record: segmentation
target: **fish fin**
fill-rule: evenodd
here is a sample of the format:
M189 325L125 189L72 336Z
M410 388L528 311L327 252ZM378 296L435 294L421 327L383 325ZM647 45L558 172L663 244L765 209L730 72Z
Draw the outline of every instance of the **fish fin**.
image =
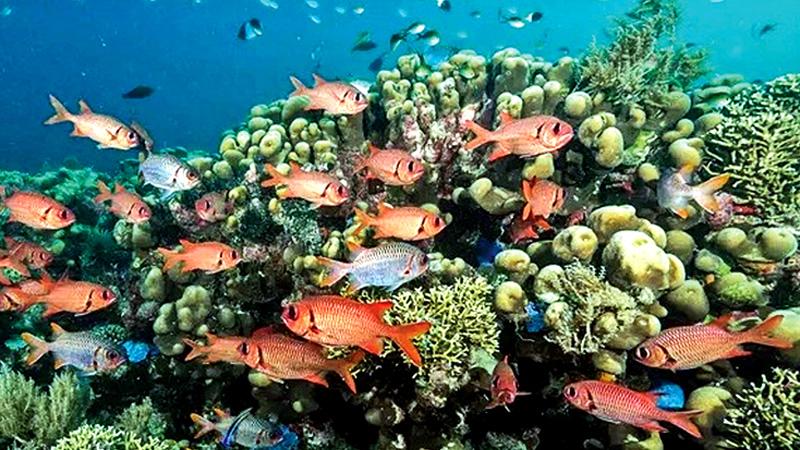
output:
M503 111L499 113L500 124L502 125L506 125L511 122L515 121L514 117L510 115L507 111Z
M718 317L713 321L707 324L708 326L712 326L720 328L727 330L728 324L732 321L734 317L734 313L728 313Z
M644 430L660 432L667 432L668 430L661 425L660 425L657 421L654 420L640 424L636 425L640 428L644 429Z
M225 419L231 417L229 411L224 410L220 408L213 408L213 411L218 418L221 419Z
M412 323L414 324L401 325L392 327L390 338L396 343L416 366L420 367L422 364L421 356L412 342L413 338L417 337L429 331L431 324L427 322Z
M54 338L56 338L65 333L67 332L61 327L61 326L54 322L50 323L51 332Z
M381 150L379 148L370 143L368 148L369 150L369 155L361 156L354 168L354 173L358 173L367 168L367 163L369 159ZM369 174L368 177L369 179Z
M80 114L91 114L92 112L91 108L89 106L86 102L85 100L81 99L79 100Z
M377 206L379 216L390 210L395 208L391 205L382 201L380 202L379 202Z
M179 239L179 244L183 247L184 251L189 251L193 248L197 246L198 245L186 239Z
M512 154L509 150L499 143L495 143L493 149L488 158L488 162L493 162L497 160Z
M349 239L346 243L349 253L350 251L349 260L351 261L358 257L361 253L365 251L366 249L357 243Z
M184 361L189 361L199 357L204 356L206 352L204 351L205 347L201 345L197 342L184 337L183 343L191 348L191 350L187 356L185 357Z
M682 411L668 412L664 420L681 429L696 438L701 438L702 436L699 430L691 418L701 415L704 412L700 410L690 410L688 411Z
M200 430L195 434L194 439L197 439L217 429L214 423L198 414L192 413L190 416L192 421L196 424L200 425Z
M58 313L62 312L61 308L50 303L47 303L44 311L42 314L42 318L47 318Z
M97 185L97 189L101 192L94 198L94 203L97 204L101 203L111 198L112 194L107 185L102 181L98 181Z
M360 343L357 345L361 348L372 354L376 355L380 355L383 351L384 347L383 338L377 337Z
M41 271L40 277L39 281L45 291L49 293L55 285L55 282L49 274L49 273L45 271Z
M114 186L114 192L115 194L122 193L126 192L126 190L120 183L116 182Z
M351 373L352 369L360 363L365 358L365 352L358 350L346 358L332 361L335 363L334 371L339 374L345 383L353 394L357 392L354 379Z
M331 286L347 275L350 269L350 264L346 263L323 257L318 257L317 259L319 264L329 270L329 274L321 281L321 286Z
M322 85L327 84L327 81L323 78L317 74L312 74L313 79L315 83L315 87L318 87Z
M164 248L160 248L156 250L165 258L163 269L164 271L168 271L174 267L183 260L180 253L176 251Z
M29 367L34 364L44 355L49 352L49 344L44 340L26 332L21 334L21 337L31 349L31 350L26 359L26 363Z
M393 307L393 302L388 300L378 301L373 303L365 304L364 307L372 314L381 319L383 318L384 313Z
M271 178L262 182L261 185L263 187L272 187L281 184L285 184L285 176L279 172L277 170L272 164L266 164L265 167L266 172L271 176Z
M308 374L301 377L302 379L315 384L321 385L325 387L329 387L329 384L322 374L316 373Z
M309 90L300 80L293 76L290 76L290 80L295 89L289 96L294 96L305 95Z
M493 140L493 132L482 127L473 121L469 120L465 122L465 127L474 134L475 134L475 138L467 142L464 147L467 150L472 150Z
M69 136L74 137L86 137L86 134L76 125L71 132Z
M351 233L354 235L359 235L363 230L367 228L371 225L373 221L373 217L369 216L367 212L361 209L356 207L354 211L359 223L355 230Z
M349 283L344 293L345 296L350 296L354 294L363 287L361 282L358 281L358 280L354 280Z
M662 395L663 397L663 393L658 391L650 391L646 392L641 392L642 395L654 403L658 403L657 402Z
M792 348L794 344L790 341L782 338L770 337L769 334L777 328L781 323L784 317L781 314L770 317L754 327L739 334L739 339L741 343L751 343L785 349Z
M523 181L522 185L523 191L523 195L526 201L525 205L522 212L522 220L525 221L529 219L532 215L533 210L531 204L534 200L533 195L533 182L525 182Z
M696 168L696 166L689 164L684 164L678 168L678 174L684 178L688 183L688 181L694 172Z
M686 219L689 217L690 213L688 209L686 208L677 208L672 211L682 219Z
M67 363L64 359L57 357L55 357L54 360L54 369L57 370L67 365Z
M720 208L719 204L714 194L716 192L720 190L730 179L730 174L725 173L725 174L718 175L696 186L692 190L692 198L705 210L712 213L717 212Z
M748 356L752 354L752 352L746 350L738 346L737 346L732 349L723 355L722 359L730 359L732 358Z
M205 345L210 346L211 346L215 344L219 339L219 337L209 332L206 332L205 336L207 344Z
M50 93L49 98L50 103L55 111L55 114L46 120L44 124L48 125L72 120L73 116L59 100L54 96Z

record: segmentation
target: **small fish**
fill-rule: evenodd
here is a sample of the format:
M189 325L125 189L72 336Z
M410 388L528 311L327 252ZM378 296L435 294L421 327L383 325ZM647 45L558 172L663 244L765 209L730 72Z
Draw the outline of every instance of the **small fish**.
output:
M735 315L731 313L720 317L711 323L669 328L658 335L647 340L638 346L635 352L636 360L649 367L668 369L673 371L693 369L717 360L750 355L752 353L741 348L740 344L751 343L786 349L792 347L792 343L782 339L769 337L769 333L779 326L784 317L779 315L771 317L751 329L741 332L728 332L727 326Z
M427 45L432 47L438 45L441 41L440 35L438 31L432 29L422 33L418 35L418 40L425 41Z
M384 60L386 53L384 52L372 61L368 66L368 71L375 73L379 72L383 66ZM366 92L360 89L359 90L366 96Z
M525 18L529 21L528 22L532 23L540 21L543 17L543 13L537 11L535 12L529 13Z
M47 196L34 192L17 191L7 198L5 188L0 186L0 195L1 207L10 211L8 222L16 222L37 230L57 230L65 228L74 223L76 219L74 213L65 206Z
M569 124L555 117L542 115L515 120L505 112L501 112L500 117L500 126L494 131L486 130L473 121L466 121L465 126L477 136L465 145L465 149L471 150L487 143L494 143L494 148L488 157L489 162L514 154L524 158L530 158L543 154L556 152L572 140L573 130Z
M685 431L694 437L700 438L701 434L691 418L701 414L700 410L684 411L667 411L661 409L656 405L658 394L647 392L638 392L616 384L602 381L587 380L570 384L564 388L563 393L567 401L574 406L591 414L605 421L615 423L623 423L649 431L663 432L668 431L657 422L666 421Z
M367 108L368 104L368 99L351 85L339 82L328 82L318 75L314 74L315 87L311 88L304 86L302 82L294 77L289 77L296 90L289 95L296 96L300 95L308 97L310 101L309 105L305 107L305 110L324 110L332 114L338 114L349 115L356 114Z
M426 24L425 24L421 22L414 22L405 29L405 34L416 35L418 35L424 32L426 28Z
M415 183L424 176L425 170L423 163L405 151L397 149L388 149L384 150L372 145L369 145L370 154L360 161L356 166L355 171L356 173L366 169L368 171L367 175L367 179L377 178L387 185L398 186L407 186Z
M404 43L406 38L406 33L396 33L392 35L391 35L389 44L390 46L391 51L395 51L403 41Z
M34 295L27 293L23 288L15 286L8 286L0 290L0 311L4 312L8 312L12 311L17 312L23 312L32 306L38 303L38 297Z
M377 45L371 38L371 34L367 31L361 31L357 36L354 44L351 51L367 51L375 49Z
M315 9L319 7L319 3L315 0L306 0L305 2L308 7L312 9Z
M3 10L0 10L0 16L4 17L8 17L13 11L12 7L7 5L6 6L1 9Z
M52 280L47 273L43 272L38 286L44 293L38 296L37 302L46 304L46 308L42 317L46 318L61 312L69 312L79 317L108 307L115 302L117 297L110 289L97 284L83 281L75 281L64 278L57 281ZM37 286L33 283L31 287Z
M5 237L5 243L9 256L34 269L45 269L53 260L53 254L45 249L41 246L32 242L18 241L11 237Z
M539 233L547 230L551 228L548 222L540 218L533 220L523 220L521 215L516 215L508 228L508 234L511 241L516 244L526 241L536 239L539 237Z
M281 383L284 380L301 379L327 387L328 383L325 378L325 373L334 372L338 374L353 393L357 393L355 382L350 371L363 360L365 355L363 351L357 351L345 358L339 359L328 359L324 347L312 342L300 340L275 332L270 328L263 328L256 331L240 348L244 360L248 366L266 374L270 378Z
M402 285L422 275L427 271L429 260L426 254L413 245L400 242L385 243L373 248L364 248L349 241L347 245L350 251L351 262L342 262L318 256L318 263L330 270L329 275L322 280L321 286L331 286L345 276L349 276L350 283L347 290L351 293L368 286L383 287L392 292Z
M1 257L0 258L0 285L9 286L13 284L12 281L7 278L5 274L5 269L11 269L15 271L20 275L26 277L30 276L30 272L25 264L12 256L6 255Z
M564 46L557 48L557 50L562 54L568 54L570 50L569 49L568 47Z
M233 211L233 203L228 201L224 192L211 192L204 195L195 202L195 210L198 216L204 221L212 223L218 222L227 218Z
M345 7L340 6L336 6L334 9L334 10L337 14L344 15L347 11Z
M560 186L548 180L541 180L535 177L532 181L523 180L522 184L524 197L527 202L522 213L522 220L530 220L539 223L539 226L546 229L550 227L546 220L553 213L559 210L564 202L564 189Z
M245 41L251 40L261 36L263 33L262 26L260 20L256 18L252 18L245 22L242 23L237 34L238 39Z
M508 362L508 356L504 356L502 360L497 362L492 374L490 390L491 396L491 400L485 409L491 409L502 405L508 411L508 406L514 402L517 396L530 395L528 392L519 392L517 379L512 368Z
M166 259L162 270L167 271L181 263L182 263L181 272L185 273L196 270L201 270L208 274L218 273L236 267L241 260L240 255L238 251L223 243L211 241L209 242L193 243L184 239L180 239L180 244L183 248L182 252L161 248L157 250Z
M49 100L56 113L43 123L49 125L64 122L73 122L74 128L70 136L77 137L87 137L98 143L98 148L105 149L129 150L140 146L141 142L137 133L114 117L94 113L83 99L79 101L80 113L76 115L69 112L59 100L51 94Z
M167 154L158 154L147 152L147 157L140 164L139 172L142 176L144 181L144 185L150 185L163 191L160 199L164 200L168 199L178 192L192 189L200 183L200 177L194 169L173 155Z
M775 31L777 27L777 23L769 23L757 28L757 30L755 33L756 37L760 38L771 32Z
M150 86L140 85L135 87L126 93L122 94L122 98L127 99L141 99L146 98L152 95L156 90Z
M54 355L55 361L54 368L58 369L66 365L73 366L88 375L112 371L127 361L121 350L107 341L94 335L90 332L67 332L56 323L50 323L54 341L48 342L29 333L22 333L21 338L31 347L31 351L26 360L29 366L35 364L41 357L50 352Z
M436 0L437 7L446 12L447 12L451 11L452 5L450 1L451 0Z
M323 172L304 172L297 163L291 161L291 172L287 175L282 175L272 164L267 164L265 168L272 178L261 183L263 187L271 187L279 185L283 185L286 189L278 189L279 198L301 198L312 203L313 208L324 206L338 206L348 200L350 191L337 179Z
M184 343L191 348L190 353L185 357L185 361L189 361L198 358L200 358L202 364L210 364L220 362L224 362L237 365L244 365L239 347L249 338L241 336L217 336L210 333L205 334L206 344L204 345L189 339L183 339Z
M469 13L470 17L477 19L481 18L482 15L480 10L474 10Z
M439 215L419 207L412 206L394 207L381 202L378 206L378 216L371 216L359 208L354 209L360 225L352 233L357 236L364 228L371 227L375 229L374 239L394 238L407 241L412 241L429 239L435 236L448 225Z
M657 192L658 202L661 207L669 210L685 220L690 214L688 207L690 200L694 200L707 212L714 213L720 210L720 206L714 194L722 188L729 180L730 174L721 174L705 181L698 185L692 186L688 184L694 168L687 165L678 170L665 174L659 182Z
M365 12L365 8L362 6L357 6L352 9L354 14L359 15L363 14Z
M279 444L283 441L283 432L277 424L254 416L250 409L245 410L235 417L231 417L228 413L215 408L218 421L213 422L197 414L191 414L192 421L201 427L193 438L197 439L212 431L219 433L219 441L224 448L230 448L234 443L247 448L257 448L261 449L270 448Z
M310 15L308 16L311 21L316 24L320 24L321 23L321 19L318 16L314 15Z
M260 0L261 4L265 6L277 10L279 7L279 3L278 5L277 1L271 0Z
M512 16L503 19L502 22L507 24L513 28L518 29L525 27L526 23L524 19L517 16Z
M100 193L94 199L94 204L101 204L109 200L112 202L109 211L119 218L133 224L139 224L147 222L152 217L152 213L148 205L142 200L140 196L133 192L126 191L123 186L117 183L112 194L107 185L99 180L97 186Z
M425 322L403 325L388 325L383 318L384 313L394 305L390 300L367 304L339 296L324 295L307 297L284 307L281 317L285 325L294 333L307 340L329 346L356 346L378 356L383 352L383 338L389 338L401 349L416 366L422 366L421 356L411 340L425 333L430 329L430 323Z
M399 8L397 11L398 16L402 18L406 18L408 15L408 11L402 8Z

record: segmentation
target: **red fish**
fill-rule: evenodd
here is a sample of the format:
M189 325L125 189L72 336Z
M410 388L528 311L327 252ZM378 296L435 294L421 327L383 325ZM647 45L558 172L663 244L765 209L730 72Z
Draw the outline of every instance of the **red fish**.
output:
M532 181L522 181L523 194L526 202L522 215L523 220L532 220L547 219L553 213L559 210L564 202L564 189L560 186L550 181L534 178Z
M444 229L448 225L439 215L419 207L393 207L384 203L378 203L378 216L370 216L364 211L358 208L354 210L360 224L352 234L357 234L367 227L373 227L375 231L374 239L388 238L395 238L410 241L422 240L432 238Z
M307 96L310 102L305 108L305 110L324 110L332 114L338 114L349 115L356 114L364 110L368 105L368 100L364 94L350 84L338 82L328 82L314 73L313 77L315 82L314 88L309 88L303 85L301 81L294 77L289 77L296 90L289 96Z
M508 405L512 404L517 396L525 395L529 395L529 393L518 391L518 382L513 370L508 362L508 356L504 356L502 360L497 363L493 371L490 388L491 398L491 402L487 405L486 409L491 409L498 406L504 406L508 411Z
M665 428L657 422L666 421L685 431L696 438L700 438L701 434L696 425L689 419L702 413L700 410L684 411L668 411L660 409L657 405L658 393L638 392L613 383L591 380L587 380L570 384L565 387L563 393L567 401L574 406L608 422L628 424L649 431L666 432Z
M142 145L142 138L133 130L114 117L94 113L85 101L79 100L80 114L71 114L56 97L50 94L49 99L56 113L43 123L48 125L63 122L70 122L74 124L74 129L70 136L79 137L87 137L98 143L98 148L111 148L121 150L128 150Z
M233 208L233 204L227 200L225 192L211 192L204 195L195 202L195 210L199 217L203 220L211 223L218 222L227 218L232 212Z
M0 196L5 207L10 211L9 222L17 222L34 229L45 230L57 230L67 227L75 222L75 216L72 211L53 199L38 193L18 191L9 197L5 197L5 189L0 186Z
M29 333L22 333L21 337L31 348L31 352L27 358L27 364L32 365L47 353L52 352L55 358L55 370L67 365L75 367L89 375L101 372L106 372L114 370L126 361L124 354L114 345L106 340L96 336L90 332L67 332L56 323L50 323L54 338L53 342L47 342Z
M494 131L489 131L472 121L466 121L465 126L477 136L465 145L465 149L471 150L485 144L493 143L494 147L489 157L489 162L514 154L524 158L530 158L543 154L556 152L572 140L573 130L569 124L557 118L550 116L536 116L520 119L515 119L503 111L500 115L501 125Z
M22 312L34 305L38 303L38 297L28 293L22 288L17 286L9 286L0 290L0 311L7 312L11 311Z
M769 337L769 333L779 326L784 316L779 315L771 317L751 329L741 332L728 332L727 326L735 315L731 313L720 317L707 325L703 324L670 328L640 344L635 351L635 359L646 366L674 370L672 371L692 369L718 360L750 355L751 352L745 350L739 345L747 343L754 343L784 349L793 347L793 343L782 339Z
M370 155L366 157L356 166L355 171L357 173L365 169L368 170L367 179L376 178L380 180L387 185L396 186L403 186L412 185L424 176L425 169L423 163L412 156L406 151L395 149L382 150L377 147L369 145Z
M340 376L351 391L356 394L355 382L350 372L365 356L364 352L359 350L346 358L340 359L328 359L325 354L325 349L318 344L300 340L275 332L269 328L262 328L254 333L240 348L245 362L248 366L264 373L274 380L279 381L289 379L301 379L328 387L328 384L324 377L327 372L335 372Z
M265 168L272 178L261 183L263 187L270 187L284 184L285 189L278 191L281 198L301 198L312 203L314 208L321 206L338 206L345 202L349 196L347 188L337 179L323 172L304 172L297 163L291 162L291 172L286 176L277 171L271 164L267 164Z
M39 245L31 242L18 241L10 237L6 237L5 242L10 256L34 269L41 269L45 268L53 261L53 254Z
M109 211L119 218L124 220L129 223L138 224L146 222L151 218L152 213L148 205L135 193L127 191L117 182L113 194L109 189L107 185L99 180L97 186L100 193L94 200L95 204L100 204L110 200L111 204Z
M209 364L219 362L226 362L232 364L244 364L239 347L249 338L240 336L225 336L219 337L210 333L206 333L206 344L203 345L189 339L184 339L183 342L191 348L190 353L186 356L185 361L189 361L197 358L201 358L203 364Z
M54 281L44 272L40 282L46 292L37 299L37 303L45 303L47 307L42 317L47 317L60 312L70 312L77 316L82 316L106 308L116 301L116 296L112 291L105 287L94 283L64 279Z
M234 268L241 260L239 252L225 244L218 242L213 242L193 243L187 240L181 239L179 242L183 248L182 252L175 251L162 248L157 249L165 259L163 270L167 271L182 262L181 272L189 272L195 270L201 270L209 274L216 273Z
M384 301L368 304L337 296L325 295L308 297L284 307L281 318L289 329L303 338L320 344L334 346L357 346L375 355L380 355L383 350L383 338L389 338L398 345L415 365L421 366L421 358L411 339L427 332L431 325L427 322L393 326L386 323L383 318L383 314L394 305L391 301Z

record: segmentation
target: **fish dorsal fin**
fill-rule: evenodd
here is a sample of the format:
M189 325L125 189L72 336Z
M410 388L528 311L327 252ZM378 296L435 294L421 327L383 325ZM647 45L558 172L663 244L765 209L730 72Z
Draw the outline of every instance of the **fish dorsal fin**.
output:
M222 420L226 419L230 417L230 413L227 411L220 408L214 408L213 411L217 417L221 420Z
M346 243L348 249L350 253L350 259L351 261L355 259L367 249L357 243L352 241L353 240L348 240Z
M205 335L207 346L210 346L214 345L219 338L214 334L207 332Z
M54 322L51 322L50 325L51 331L53 335L54 338L57 338L66 332L61 326Z
M385 312L392 308L394 302L387 300L384 300L373 303L367 304L365 305L368 310L382 320L382 318Z
M196 246L197 244L191 242L185 239L179 239L180 246L181 245L184 249L184 251L188 251L192 248Z
M373 144L371 142L369 145L369 149L370 155L368 156L373 156L381 152L381 149Z
M274 334L276 329L272 326L265 326L267 327L262 327L254 331L251 336L252 339L256 339Z
M514 121L515 120L507 111L503 111L499 113L500 124L502 125L506 125Z
M728 313L718 317L707 325L720 328L726 330L728 325L734 318L734 313Z
M41 271L40 278L40 282L45 291L49 293L52 289L54 287L55 283L51 276L45 271Z
M126 191L124 187L119 183L115 183L114 192L116 194L121 193Z
M678 173L688 182L689 179L693 173L695 168L693 165L689 164L684 164L678 169Z
M80 114L91 114L92 112L91 108L89 106L86 102L85 100L81 99L80 101L79 99Z
M316 87L323 85L327 83L327 81L317 74L312 74L315 84L315 88Z
M377 204L378 214L381 215L385 213L385 212L389 210L394 209L395 208L391 205L382 201Z
M653 401L655 403L657 402L659 398L663 395L663 393L655 391L650 391L648 392L641 392L642 395L649 400Z
M291 169L290 174L296 173L298 172L302 172L301 166L296 162L291 160L289 164Z

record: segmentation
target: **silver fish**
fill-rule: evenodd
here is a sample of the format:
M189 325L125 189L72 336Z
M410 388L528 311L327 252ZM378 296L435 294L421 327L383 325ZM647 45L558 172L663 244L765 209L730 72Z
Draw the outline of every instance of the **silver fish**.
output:
M234 418L227 413L217 409L218 422L213 422L197 414L192 414L191 419L202 427L194 437L197 438L213 430L220 434L219 441L223 447L229 448L235 443L247 448L265 448L273 446L283 441L283 433L279 426L267 420L256 417L252 414L251 409L246 409Z
M366 286L384 287L390 292L395 290L403 284L422 275L427 271L429 260L426 254L416 247L412 245L400 242L391 242L372 248L364 248L351 243L347 243L351 253L351 262L342 262L322 257L318 257L318 262L330 271L329 275L322 281L322 286L330 286L345 276L349 276L350 284L347 291L352 293Z
M149 153L144 161L141 162L139 171L144 180L144 185L150 185L162 190L162 200L168 199L177 192L192 189L200 183L199 175L188 165L173 155Z
M22 334L23 340L32 348L27 360L27 364L32 365L46 353L51 352L54 356L56 369L67 365L75 367L82 371L87 375L114 370L126 361L123 352L113 344L88 332L67 332L56 323L50 323L54 340L49 342L27 333Z

